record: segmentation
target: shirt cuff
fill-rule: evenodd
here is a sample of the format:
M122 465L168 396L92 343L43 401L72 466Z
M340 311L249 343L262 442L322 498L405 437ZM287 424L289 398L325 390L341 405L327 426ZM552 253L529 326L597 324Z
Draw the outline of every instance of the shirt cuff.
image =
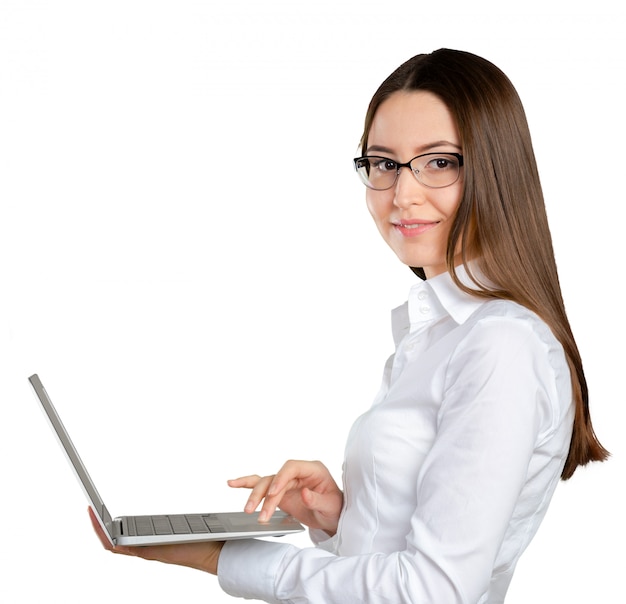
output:
M283 558L290 549L296 549L291 545L253 539L227 541L221 551L218 564L218 578L221 588L231 596L252 599L259 599L274 604L279 604L275 591L275 584L278 568Z

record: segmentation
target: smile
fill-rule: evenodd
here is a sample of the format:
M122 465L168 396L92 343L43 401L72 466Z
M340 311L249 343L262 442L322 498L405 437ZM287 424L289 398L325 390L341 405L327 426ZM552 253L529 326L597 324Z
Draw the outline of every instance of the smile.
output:
M439 221L427 222L420 222L414 221L406 222L402 221L397 223L392 223L394 228L405 237L409 237L416 236L431 230L439 224Z

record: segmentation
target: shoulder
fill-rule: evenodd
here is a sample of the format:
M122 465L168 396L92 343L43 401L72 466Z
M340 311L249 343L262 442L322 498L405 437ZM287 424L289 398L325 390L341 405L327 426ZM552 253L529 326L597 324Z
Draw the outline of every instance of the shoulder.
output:
M532 311L514 302L501 300L494 300L483 303L462 326L463 335L458 341L446 370L446 394L452 396L452 400L491 400L497 409L504 410L513 418L525 414L538 421L538 432L542 439L551 435L568 415L572 400L572 389L570 369L563 348L546 323Z
M459 340L451 362L459 368L459 364L469 370L480 368L481 373L492 371L505 371L508 375L531 373L542 381L551 383L561 389L567 390L571 378L569 368L563 348L546 323L536 314L525 307L512 301L500 300L492 300L484 303L469 317L462 327L463 336Z
M494 339L491 343L511 344L523 342L534 343L548 349L555 348L562 351L562 347L547 324L535 313L518 303L506 300L492 300L484 303L469 317L465 324L467 335L476 338Z

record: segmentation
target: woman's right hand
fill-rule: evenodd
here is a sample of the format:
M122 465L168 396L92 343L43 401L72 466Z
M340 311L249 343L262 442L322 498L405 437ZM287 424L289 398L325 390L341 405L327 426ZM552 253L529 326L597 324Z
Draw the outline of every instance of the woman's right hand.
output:
M259 517L260 522L267 521L278 508L291 515L303 524L311 528L321 529L331 536L335 534L343 504L343 494L325 466L320 461L298 461L290 460L274 475L262 477L255 475L247 476L228 481L229 486L236 488L248 488L252 490L245 507L246 512L253 513L263 501Z

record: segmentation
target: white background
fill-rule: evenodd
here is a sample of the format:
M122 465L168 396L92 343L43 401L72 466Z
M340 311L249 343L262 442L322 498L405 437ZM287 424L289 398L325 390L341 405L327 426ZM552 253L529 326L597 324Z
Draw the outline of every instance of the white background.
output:
M559 489L541 530L520 563L506 603L623 603L624 525L623 259L624 157L624 8L612 0L589 2L505 2L255 1L220 2L144 0L0 0L0 444L2 541L0 595L1 602L229 602L213 578L194 571L112 556L102 551L89 527L85 501L31 393L26 377L38 371L113 514L240 509L246 495L228 490L225 479L249 473L272 473L288 458L322 459L339 479L344 441L353 419L370 405L391 347L389 310L403 301L413 278L380 240L363 204L364 192L351 167L368 101L379 83L406 58L444 46L472 51L493 61L511 77L525 103L541 171L566 304L586 366L596 430L613 455L611 462L584 469ZM41 528L27 517L43 511L53 522Z

